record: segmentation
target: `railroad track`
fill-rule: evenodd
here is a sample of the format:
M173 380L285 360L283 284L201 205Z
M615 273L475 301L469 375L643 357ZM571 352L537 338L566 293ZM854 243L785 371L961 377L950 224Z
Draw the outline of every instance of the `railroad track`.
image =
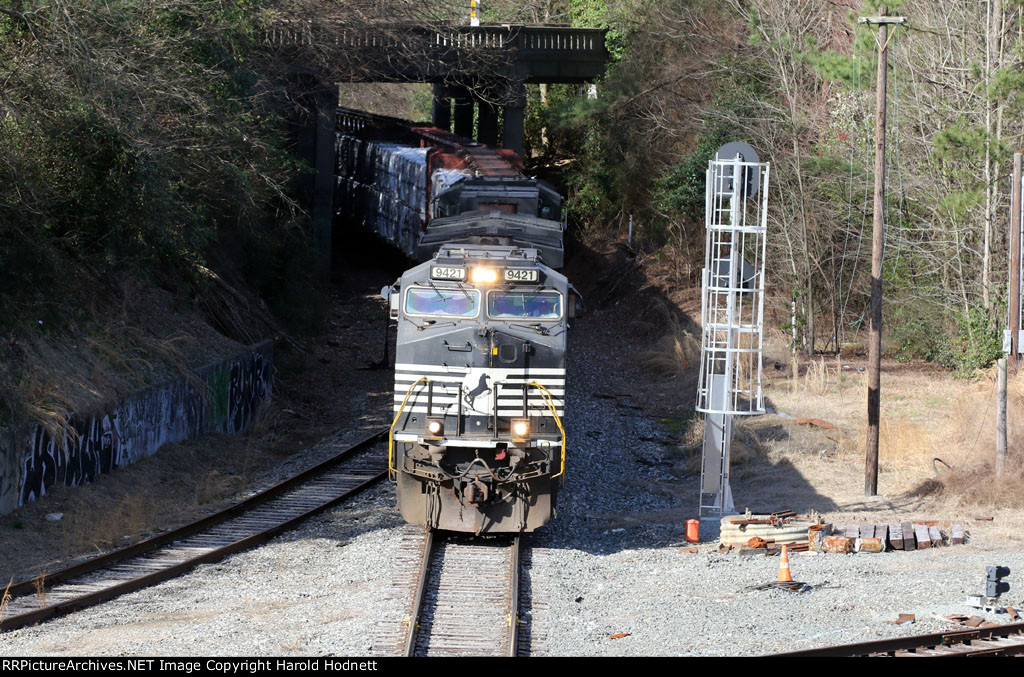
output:
M398 563L400 580L396 585L412 596L409 615L403 622L392 625L376 643L375 653L411 656L516 656L520 654L520 569L522 565L522 536L495 537L484 540L469 535L428 532L405 540Z
M12 585L9 590L11 599L0 621L0 631L12 630L63 615L178 576L199 564L212 562L264 542L310 517L336 505L386 477L385 441L387 431L383 430L351 446L333 457L231 507L180 528L116 551L108 553L60 571Z
M1024 622L966 630L896 638L855 644L834 646L780 654L780 656L817 656L840 657L875 656L911 657L974 656L1003 656L1024 655Z

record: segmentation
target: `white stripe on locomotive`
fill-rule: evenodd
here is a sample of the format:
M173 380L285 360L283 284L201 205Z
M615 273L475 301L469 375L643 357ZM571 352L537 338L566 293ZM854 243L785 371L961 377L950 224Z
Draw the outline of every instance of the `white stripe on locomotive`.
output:
M522 399L523 389L519 387L507 387L499 389L498 395L499 399L510 398L517 398ZM446 397L458 397L460 393L459 388L447 388L435 386L433 390L434 399ZM428 387L414 389L409 395L410 398L419 397L427 397L430 391ZM565 396L564 388L551 387L546 389L548 394L555 398ZM401 384L396 384L395 397L399 399L404 398L409 391L409 386L400 387ZM527 392L529 398L542 397L541 392L534 388L529 388Z
M539 407L530 407L527 412L526 416L531 417L550 417L550 410L546 407ZM523 416L522 408L516 409L499 409L497 414L501 417L514 418ZM406 406L402 411L403 414L428 414L426 405L413 407ZM556 407L556 412L559 418L564 418L564 410L560 408ZM431 412L431 415L441 416L442 412L435 407ZM400 410L397 404L394 409L396 413Z
M514 374L502 376L497 376L487 371L487 375L501 383L508 383L512 384L535 381L542 383L564 383L566 376L556 376L546 375L536 376L529 374ZM462 383L467 375L448 375L401 373L395 373L395 380L410 383L415 382L421 378L426 378L432 382L449 383Z
M566 368L538 368L474 367L475 369L486 368L490 374L498 378L503 378L507 375L565 376ZM435 365L400 363L395 365L396 372L408 372L423 375L430 375L427 373L459 374L466 375L469 371L469 367L459 366Z
M456 400L441 400L435 397L430 404L432 412L439 414L450 408L457 407L458 403ZM499 399L498 408L518 411L522 411L522 399ZM429 405L425 397L414 401L411 397L406 404L405 411L414 408L425 408ZM527 405L527 409L548 409L548 401L540 399L529 399ZM564 408L564 401L552 397L552 404L557 409ZM396 397L394 401L396 406L395 411L399 408L402 402L401 398ZM463 415L475 415L465 411Z
M396 391L405 392L414 384L418 382L418 377L396 377L395 384ZM535 380L533 378L529 381L522 380L518 381L499 381L497 385L501 388L508 389L521 390L523 385L527 385ZM549 389L566 387L564 379L535 379L537 383ZM440 380L431 379L435 389L461 385L464 381L461 379L448 379ZM427 382L418 383L418 388L428 388Z

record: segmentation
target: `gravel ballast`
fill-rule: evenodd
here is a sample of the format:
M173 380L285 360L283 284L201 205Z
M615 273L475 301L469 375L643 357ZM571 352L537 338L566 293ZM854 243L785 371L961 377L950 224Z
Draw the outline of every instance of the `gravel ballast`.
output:
M946 630L956 627L933 616L970 612L1004 624L1008 617L972 611L963 604L966 595L980 593L986 564L999 564L1011 567L1009 604L1024 606L1023 553L978 539L966 545L911 552L790 558L794 579L814 586L810 592L742 591L745 587L775 580L779 558L714 552L712 543L703 543L698 554L684 552L685 519L696 516L697 479L676 477L664 458L663 429L650 414L652 403L634 395L630 384L641 376L630 371L628 350L617 346L618 331L610 310L580 319L571 340L568 422L569 444L567 482L560 495L556 520L529 539L532 563L526 574L535 605L525 615L539 655L753 655ZM45 624L0 635L1 655L367 655L382 624L404 617L403 600L389 596L393 559L404 527L394 508L394 488L385 483L259 548L198 569L185 576ZM333 436L310 451L304 466L366 435L356 432ZM891 625L899 613L915 613L916 624Z

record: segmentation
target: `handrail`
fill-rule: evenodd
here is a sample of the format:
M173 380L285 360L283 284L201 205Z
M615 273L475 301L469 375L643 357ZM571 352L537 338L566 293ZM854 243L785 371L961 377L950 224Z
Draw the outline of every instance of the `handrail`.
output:
M553 475L552 479L562 476L563 485L566 461L567 440L565 430L556 408L553 397L545 386L536 381L532 381L527 385L538 389L558 428L561 436L561 466L559 472ZM393 466L394 446L394 430L415 387L423 382L431 383L425 376L421 376L418 380L410 385L396 414L389 430L388 439L388 465L389 479L393 479L398 470Z
M389 430L388 441L388 467L389 479L394 479L398 470L392 466L394 443L394 430L412 392L417 385L422 382L431 382L425 376L421 376L418 380L413 383L408 389L398 411L395 416Z
M504 25L469 26L455 25L434 27L425 25L389 23L354 25L328 19L311 20L279 19L266 30L266 38L271 44L300 41L312 45L315 31L318 39L354 47L376 47L383 48L401 46L411 36L419 36L424 45L431 44L437 47L479 47L505 49L514 48L544 51L601 52L605 50L604 37L608 29L554 26Z
M564 476L566 457L566 434L560 418L557 414L557 410L554 404L553 398L547 388L536 381L527 384L535 387L541 391L541 394L551 413L561 434L561 445L562 449L561 458L561 467L559 472L551 477L553 479L562 476L562 482L564 486Z

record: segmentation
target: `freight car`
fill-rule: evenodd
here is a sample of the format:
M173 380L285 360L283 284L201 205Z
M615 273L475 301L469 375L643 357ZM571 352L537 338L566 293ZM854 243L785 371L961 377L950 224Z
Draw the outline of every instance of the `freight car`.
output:
M519 158L510 151L491 149L436 128L341 108L337 128L337 199L344 222L362 224L419 262L383 291L397 328L393 422L389 437L389 471L397 486L398 507L405 521L431 528L479 533L529 532L545 524L554 514L557 491L565 471L565 436L564 421L566 337L579 295L559 269L563 261L562 197L547 183L523 175Z

